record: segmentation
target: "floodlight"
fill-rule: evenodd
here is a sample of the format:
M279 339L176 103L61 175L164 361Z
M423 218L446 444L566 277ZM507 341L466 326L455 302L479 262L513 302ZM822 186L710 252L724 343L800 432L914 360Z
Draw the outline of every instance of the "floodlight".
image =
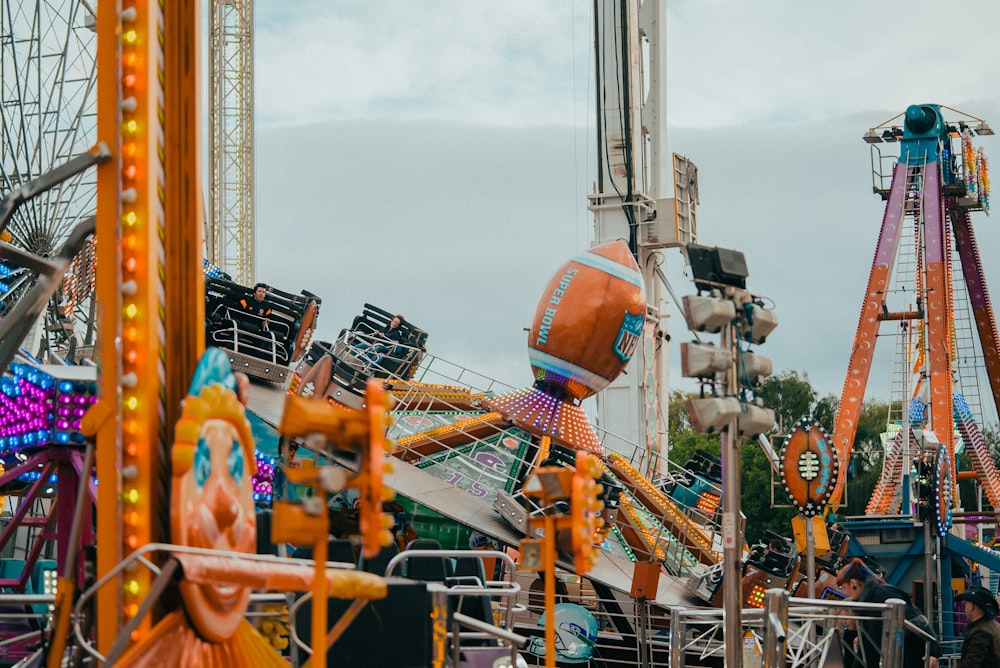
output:
M984 121L981 121L973 128L976 134L982 136L994 135L994 132L990 126Z
M736 318L736 312L734 304L730 301L715 297L706 297L698 295L685 295L682 299L685 318L689 328L693 331L717 333Z
M723 248L702 246L694 244L688 244L684 248L694 279L695 284L698 289L711 289L715 283L741 288L746 288L745 280L748 275L745 257L742 252Z
M691 343L683 342L681 346L681 360L682 376L692 378L714 378L717 373L723 372L731 368L733 360L732 354L730 350L709 344Z
M751 304L749 313L747 315L746 322L742 324L740 334L742 338L756 344L762 344L766 338L776 327L778 323L776 315L773 310L766 310L756 304Z
M693 429L698 433L712 434L719 431L726 426L739 415L741 408L740 402L735 397L726 397L722 398L710 397L689 399L686 403L687 411L691 420Z
M762 407L752 404L743 404L737 420L739 434L748 438L755 438L773 427L775 422L775 412L771 409Z
M872 144L881 143L882 141L881 137L874 130L870 130L865 132L862 138L867 143Z
M768 357L748 352L744 352L740 358L740 366L738 370L739 377L749 379L751 386L759 386L764 379L772 375L773 371L772 362Z
M931 452L936 453L940 445L940 442L933 430L913 430L914 437L924 452Z

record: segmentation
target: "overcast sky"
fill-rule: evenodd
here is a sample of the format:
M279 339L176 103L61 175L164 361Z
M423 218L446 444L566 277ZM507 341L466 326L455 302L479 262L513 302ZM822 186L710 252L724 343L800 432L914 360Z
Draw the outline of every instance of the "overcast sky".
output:
M257 218L257 278L290 291L309 290L322 296L320 337L333 339L367 301L403 315L430 333L429 352L517 386L530 383L525 331L543 286L559 265L588 246L594 231L586 203L594 173L592 3L584 0L354 0L285 2L257 0L256 11ZM816 2L809 0L667 0L669 149L691 158L700 168L699 242L745 251L752 290L773 299L781 324L760 352L773 359L776 369L804 372L821 393L840 394L883 213L883 202L872 193L869 148L860 138L864 131L919 103L940 103L1000 125L1000 96L995 73L1000 67L1000 2L919 0ZM997 223L980 213L973 220L995 300L1000 294ZM667 253L677 292L692 292L677 252ZM675 309L671 332L675 343L689 338ZM871 378L870 393L888 396L888 378ZM994 137L980 139L989 156L1000 150Z

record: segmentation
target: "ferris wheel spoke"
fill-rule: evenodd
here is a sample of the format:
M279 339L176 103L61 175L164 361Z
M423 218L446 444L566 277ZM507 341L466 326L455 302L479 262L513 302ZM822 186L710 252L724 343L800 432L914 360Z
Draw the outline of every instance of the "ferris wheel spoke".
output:
M0 146L4 150L0 171L0 192L7 192L40 177L91 148L96 142L96 119L95 12L92 3L79 0L0 0ZM89 169L32 198L16 211L8 226L13 245L47 258L59 253L73 229L96 210L96 175ZM65 343L81 325L89 331L92 318L92 284L92 259L84 247L61 296L45 310L49 326L38 329L56 347ZM36 281L31 272L11 266L5 295L0 291L0 318Z

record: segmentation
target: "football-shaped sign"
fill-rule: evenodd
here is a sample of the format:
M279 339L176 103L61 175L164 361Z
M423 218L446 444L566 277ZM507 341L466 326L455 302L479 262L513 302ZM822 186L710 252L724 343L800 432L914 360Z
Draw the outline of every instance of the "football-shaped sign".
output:
M536 383L579 401L607 387L627 365L641 338L646 307L644 284L639 268L625 242L615 241L595 247L577 256L559 268L544 289L533 318L529 334L529 358Z
M826 430L814 418L803 418L795 426L786 438L779 455L780 473L784 489L800 512L807 516L812 516L822 511L834 490L839 469L836 451Z

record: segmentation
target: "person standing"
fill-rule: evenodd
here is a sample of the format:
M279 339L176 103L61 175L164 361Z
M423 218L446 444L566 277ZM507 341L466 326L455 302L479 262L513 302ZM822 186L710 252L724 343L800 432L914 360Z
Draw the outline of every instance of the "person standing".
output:
M996 599L987 589L975 585L956 597L955 601L963 601L966 616L969 622L963 640L958 668L1000 668L1000 625L995 620L1000 608Z
M899 599L905 602L905 619L932 635L932 629L918 608L911 603L908 595L897 587L889 584L877 575L860 558L855 558L837 574L837 583L850 600L871 603L884 603L890 599ZM857 632L856 638L861 653L860 660L854 661L852 665L867 668L878 668L881 660L880 644L882 640L883 624L881 617L861 614L855 625L856 629L849 629L850 634ZM924 656L927 643L918 635L907 630L903 635L903 668L916 668L925 665ZM926 665L933 667L938 665L937 657L941 655L940 645L936 641L930 644L930 656ZM849 643L854 639L848 635Z

